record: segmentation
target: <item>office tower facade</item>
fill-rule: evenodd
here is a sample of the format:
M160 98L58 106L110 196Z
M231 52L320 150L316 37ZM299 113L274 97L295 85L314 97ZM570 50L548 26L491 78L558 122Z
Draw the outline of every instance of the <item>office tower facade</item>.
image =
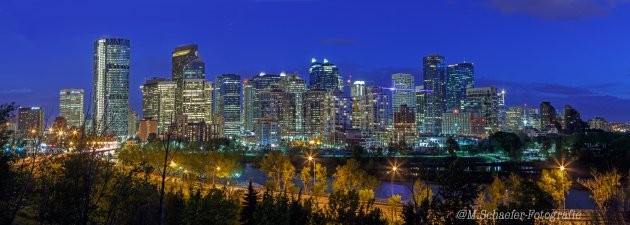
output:
M592 129L596 129L605 131L610 132L612 131L612 129L611 125L605 118L601 117L595 117L588 121L589 128Z
M499 114L498 107L498 98L497 91L496 87L483 87L481 88L477 88L467 89L466 95L467 95L465 107L465 111L470 112L479 116L484 123L485 134L489 134L499 129L498 118Z
M447 70L446 93L446 110L447 112L455 110L463 110L465 102L466 96L466 89L474 88L474 68L472 63L466 62L461 63L448 65Z
M253 89L253 96L251 106L253 114L253 119L254 123L261 117L260 104L260 94L262 91L279 89L280 81L285 77L275 74L271 74L261 73L257 76L254 76L250 81L252 85Z
M443 129L442 133L446 135L454 135L458 136L463 135L476 135L472 131L473 120L472 119L473 115L469 112L461 110L454 110L450 112L445 112L443 115L443 124L442 129Z
M336 65L331 63L326 59L322 62L318 62L314 58L309 68L309 76L310 80L309 87L311 89L331 91L336 89L337 90L342 90L343 84L343 80Z
M557 119L556 121L557 116L556 109L552 106L550 102L542 102L540 105L541 128L543 130L547 130L555 128L558 128Z
M242 107L242 124L244 132L254 132L254 116L253 107L254 91L252 83L247 79L243 79L243 85L242 89L243 93L242 102L243 100Z
M426 130L424 125L425 115L426 95L427 91L425 90L423 85L419 85L421 86L416 86L416 120L415 118L416 124L416 129L418 134L426 133Z
M341 146L345 145L347 132L352 126L351 118L352 112L352 106L350 94L337 89L326 93L324 122L324 129L326 132L323 139L324 143L335 146Z
M65 118L69 127L74 127L78 128L82 126L84 121L84 89L62 89L60 92L60 96L59 115Z
M439 55L430 55L423 58L423 85L425 90L428 90L425 94L425 110L424 127L428 133L440 134L441 128L442 113L445 112L445 90L446 66L444 57Z
M175 98L177 87L176 82L163 78L153 78L146 81L141 87L143 102L142 114L144 119L157 121L157 134L162 135L167 133L172 123L176 120L175 109Z
M207 87L205 79L183 79L182 100L182 115L186 116L186 117L190 123L197 123L204 122L206 118L206 113L208 101L206 100L212 98L212 96L206 96L207 92L205 89Z
M42 133L45 129L44 124L44 115L43 108L39 107L19 107L18 110L18 116L17 133L25 136L34 138L34 135L38 135Z
M412 74L397 73L392 75L392 83L393 87L392 98L392 112L398 112L402 105L406 105L407 110L411 110L415 114L416 110L417 98L415 93L415 89L414 78Z
M512 106L507 110L506 114L506 118L505 129L509 131L515 132L516 131L521 131L525 126L526 119L525 114L525 107L521 106Z
M172 53L172 80L176 83L177 87L175 97L175 115L178 116L183 114L183 97L184 79L188 78L197 79L205 79L205 65L198 55L198 47L195 43L191 45L188 45L176 47Z
M280 140L287 141L292 141L298 135L296 131L296 108L293 94L280 90L277 89L273 90L265 90L260 93L260 102L261 116L259 120L260 121L255 128L257 134L262 132L263 133L261 129L269 129L263 126L274 124L277 126L277 135L275 135L276 140L272 143L279 143Z
M240 120L241 122L241 79L239 75L233 74L224 74L216 77L215 88L215 101L216 105L215 109L215 113L223 119L223 132L225 136L235 136L239 134L241 125Z
M293 124L294 128L294 139L305 140L305 133L304 102L305 94L307 89L306 84L306 80L302 78L297 74L288 74L290 75L282 76L284 77L280 82L280 86L284 92L290 93L292 100L292 106L295 110L295 115Z
M569 105L565 105L564 107L563 114L563 131L566 133L572 133L583 132L586 128L585 124L582 120L580 114L577 110L573 108Z
M116 38L104 38L97 40L94 45L93 88L92 92L93 98L93 119L94 127L99 134L104 134L116 136L124 136L128 134L129 85L130 57L130 42L128 39Z

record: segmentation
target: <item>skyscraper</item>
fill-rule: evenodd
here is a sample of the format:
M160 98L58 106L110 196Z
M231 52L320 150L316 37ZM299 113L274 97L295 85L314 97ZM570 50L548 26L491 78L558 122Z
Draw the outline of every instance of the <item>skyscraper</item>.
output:
M143 100L142 101L143 104L142 113L144 119L153 120L157 120L157 134L161 135L166 133L169 129L170 125L176 120L175 111L175 97L177 85L176 83L165 78L153 78L146 81L144 85L141 86Z
M426 91L425 98L426 103L424 108L425 112L424 124L426 131L435 134L439 134L441 131L441 119L442 114L445 110L445 81L447 70L446 72L445 60L443 56L437 55L430 55L423 58L423 86Z
M466 93L467 97L466 100L465 111L473 114L480 117L484 125L485 133L488 134L495 131L499 128L498 121L499 112L498 109L498 98L497 91L496 87L484 87L478 88L467 89Z
M45 128L44 127L44 115L43 108L39 107L20 107L18 110L18 118L17 133L28 136L41 134Z
M569 133L573 133L580 132L584 131L584 130L586 126L584 122L582 120L580 114L577 110L573 108L569 105L565 105L563 110L564 114L563 121L564 122L563 127L564 132Z
M60 98L59 115L65 118L69 127L73 126L78 128L82 126L84 121L84 93L83 89L62 89L60 92Z
M253 106L254 92L252 83L247 79L243 79L243 85L242 89L243 93L242 101L242 119L243 131L248 132L254 132L254 122L255 124L254 117Z
M557 122L556 117L557 117L555 108L552 106L550 102L543 102L540 104L541 124L541 129L544 130L548 130L554 128L559 128Z
M397 113L402 105L406 105L406 110L410 110L414 115L416 111L416 102L417 98L415 92L414 78L412 74L398 73L392 75L392 83L393 87L392 100L392 109L393 113Z
M522 130L525 126L526 117L525 116L525 108L522 106L512 106L507 110L506 115L506 121L505 128L510 131L518 131Z
M446 111L449 112L455 109L462 110L464 106L464 102L466 98L466 89L474 88L474 71L473 64L468 62L463 62L463 63L448 65L447 70L446 95Z
M178 116L183 113L183 91L184 79L188 78L201 79L205 79L205 65L198 55L198 47L195 43L191 45L188 45L176 47L172 54L172 81L176 82L177 88L175 98L175 115Z
M128 134L129 87L130 55L130 42L128 39L116 38L105 38L97 40L94 44L93 89L92 93L93 95L93 119L94 127L98 133L119 136L124 136Z
M304 99L306 91L306 81L297 74L290 74L285 76L280 76L284 78L280 82L280 86L283 91L291 94L292 101L292 106L295 110L295 115L293 124L294 128L294 138L299 139L305 139L304 116Z
M207 81L204 79L195 79L189 78L183 80L182 97L182 115L185 115L189 123L197 123L204 122L206 117L206 110L208 110L206 104L208 103L207 98L211 98L213 96L206 96L206 92L205 90Z
M321 63L313 59L309 69L309 73L310 79L309 88L312 89L331 91L336 89L341 91L343 86L343 81L337 67L326 59Z
M352 129L358 129L363 130L368 128L369 124L368 122L369 104L367 93L367 87L366 89L365 81L361 81L357 80L353 84L351 88L352 112Z
M215 100L216 105L215 109L215 113L223 119L223 131L225 136L233 136L238 135L240 131L241 111L241 79L239 75L233 74L224 74L216 77Z
M307 138L311 140L318 139L322 139L325 132L331 132L325 130L325 122L326 100L326 91L314 89L311 89L306 92L305 103L305 125Z

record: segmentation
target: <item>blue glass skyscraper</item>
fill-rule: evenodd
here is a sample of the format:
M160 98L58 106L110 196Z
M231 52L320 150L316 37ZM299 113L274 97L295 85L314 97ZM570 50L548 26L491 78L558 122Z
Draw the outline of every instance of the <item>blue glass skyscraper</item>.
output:
M474 71L473 64L468 62L464 62L462 63L448 65L447 70L446 95L446 111L451 112L454 110L463 110L466 97L466 89L474 88Z

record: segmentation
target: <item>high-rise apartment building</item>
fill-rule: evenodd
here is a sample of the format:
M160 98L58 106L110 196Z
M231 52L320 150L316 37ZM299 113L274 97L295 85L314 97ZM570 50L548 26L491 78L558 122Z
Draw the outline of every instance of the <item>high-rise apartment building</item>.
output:
M612 130L611 124L604 118L602 117L595 117L588 121L589 128L592 129L597 129L609 132L613 131Z
M424 126L427 132L435 134L441 134L441 127L442 115L445 110L445 80L447 71L444 57L439 55L430 55L423 58L423 85L425 90L428 90L425 94L425 105L424 109L425 111Z
M62 89L60 92L59 115L65 118L69 127L74 127L78 128L82 126L84 121L84 93L83 89Z
M448 65L447 70L446 93L446 111L448 112L457 109L462 111L465 103L466 95L466 89L474 88L474 68L472 63L466 62L461 63Z
M92 93L93 97L93 119L94 127L98 133L116 136L124 136L128 134L129 87L130 55L130 43L129 39L115 38L98 39L94 44L93 87Z
M297 74L291 74L284 76L280 76L284 78L280 82L281 89L285 92L290 93L292 100L292 106L295 110L295 116L293 124L294 128L294 137L292 138L303 140L301 139L305 139L305 133L304 102L305 94L307 89L306 86L306 81Z

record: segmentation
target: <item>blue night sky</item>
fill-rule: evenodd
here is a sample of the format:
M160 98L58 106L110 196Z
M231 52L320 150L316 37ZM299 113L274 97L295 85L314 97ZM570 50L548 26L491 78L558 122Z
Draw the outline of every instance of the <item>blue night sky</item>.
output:
M594 116L603 116L612 121L630 121L630 0L486 0L406 1L276 0L154 1L116 0L99 1L85 0L1 0L0 5L0 69L0 102L16 101L20 105L41 105L53 117L57 115L59 90L63 88L84 88L89 99L92 77L92 47L95 40L102 37L123 37L131 40L131 105L137 112L141 112L141 93L139 87L147 77L171 77L171 52L178 45L198 43L207 67L207 80L223 73L236 73L247 78L259 73L299 72L305 78L311 58L326 59L338 65L342 74L369 81L368 85L389 86L392 72L409 72L421 78L422 57L434 53L445 55L448 64L466 60L475 63L476 86L494 85L507 90L507 105L531 104L537 106L543 100L551 101L558 109L568 103L580 111L586 120Z

